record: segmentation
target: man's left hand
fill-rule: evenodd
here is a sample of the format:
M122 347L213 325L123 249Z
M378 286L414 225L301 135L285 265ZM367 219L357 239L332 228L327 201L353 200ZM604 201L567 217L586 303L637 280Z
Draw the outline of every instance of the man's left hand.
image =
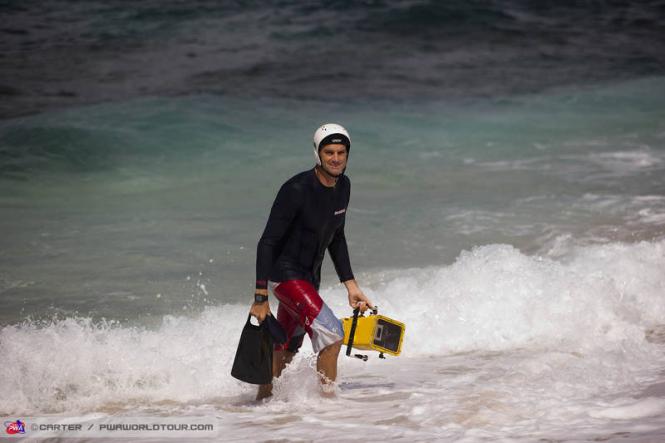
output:
M360 312L365 312L368 307L372 308L374 307L371 301L366 297L362 291L358 289L357 291L349 292L348 297L349 301L349 305L353 308L360 308Z
M354 278L343 282L346 287L348 292L348 296L349 304L353 309L360 308L361 312L366 311L368 307L375 308L371 301L367 298L359 287Z

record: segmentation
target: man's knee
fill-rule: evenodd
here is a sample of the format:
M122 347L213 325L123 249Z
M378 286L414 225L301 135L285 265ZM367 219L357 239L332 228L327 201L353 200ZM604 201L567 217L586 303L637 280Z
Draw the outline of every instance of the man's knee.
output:
M340 340L329 345L323 348L320 352L320 353L333 354L337 355L340 351L343 343L343 339L340 339Z

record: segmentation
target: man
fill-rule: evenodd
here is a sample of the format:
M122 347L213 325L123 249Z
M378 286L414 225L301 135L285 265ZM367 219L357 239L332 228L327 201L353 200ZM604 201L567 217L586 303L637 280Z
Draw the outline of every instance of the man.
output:
M337 360L344 336L341 322L323 301L318 293L321 265L327 248L340 280L347 288L349 305L365 310L373 305L359 288L352 273L344 231L345 217L350 195L350 180L344 175L350 148L350 137L345 128L336 124L324 124L314 133L314 151L316 164L313 169L297 174L282 185L274 202L265 229L257 247L255 300L249 312L262 322L270 312L268 297L268 283L279 302L277 318L287 334L287 343L276 345L273 356L273 376L278 377L300 347L305 333L310 336L314 351L318 353L317 366L324 395L333 395L337 371ZM272 384L259 386L257 400L272 395Z

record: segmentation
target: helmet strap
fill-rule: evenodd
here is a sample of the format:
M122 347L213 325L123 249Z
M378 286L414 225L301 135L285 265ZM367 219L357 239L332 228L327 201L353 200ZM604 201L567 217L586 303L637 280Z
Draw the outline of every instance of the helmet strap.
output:
M319 152L317 148L315 146L313 150L316 164L319 165L321 165L321 161Z

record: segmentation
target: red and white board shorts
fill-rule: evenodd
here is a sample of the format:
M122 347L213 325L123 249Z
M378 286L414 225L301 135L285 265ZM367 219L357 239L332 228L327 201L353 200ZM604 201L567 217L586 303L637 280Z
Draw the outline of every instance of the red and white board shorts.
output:
M286 281L272 284L272 291L280 302L277 314L277 319L284 329L287 336L286 344L275 344L275 350L288 350L294 353L299 348L305 332L310 336L314 352L318 352L331 345L343 340L344 334L341 321L337 318L329 307L325 304L312 284L305 280L288 280Z

